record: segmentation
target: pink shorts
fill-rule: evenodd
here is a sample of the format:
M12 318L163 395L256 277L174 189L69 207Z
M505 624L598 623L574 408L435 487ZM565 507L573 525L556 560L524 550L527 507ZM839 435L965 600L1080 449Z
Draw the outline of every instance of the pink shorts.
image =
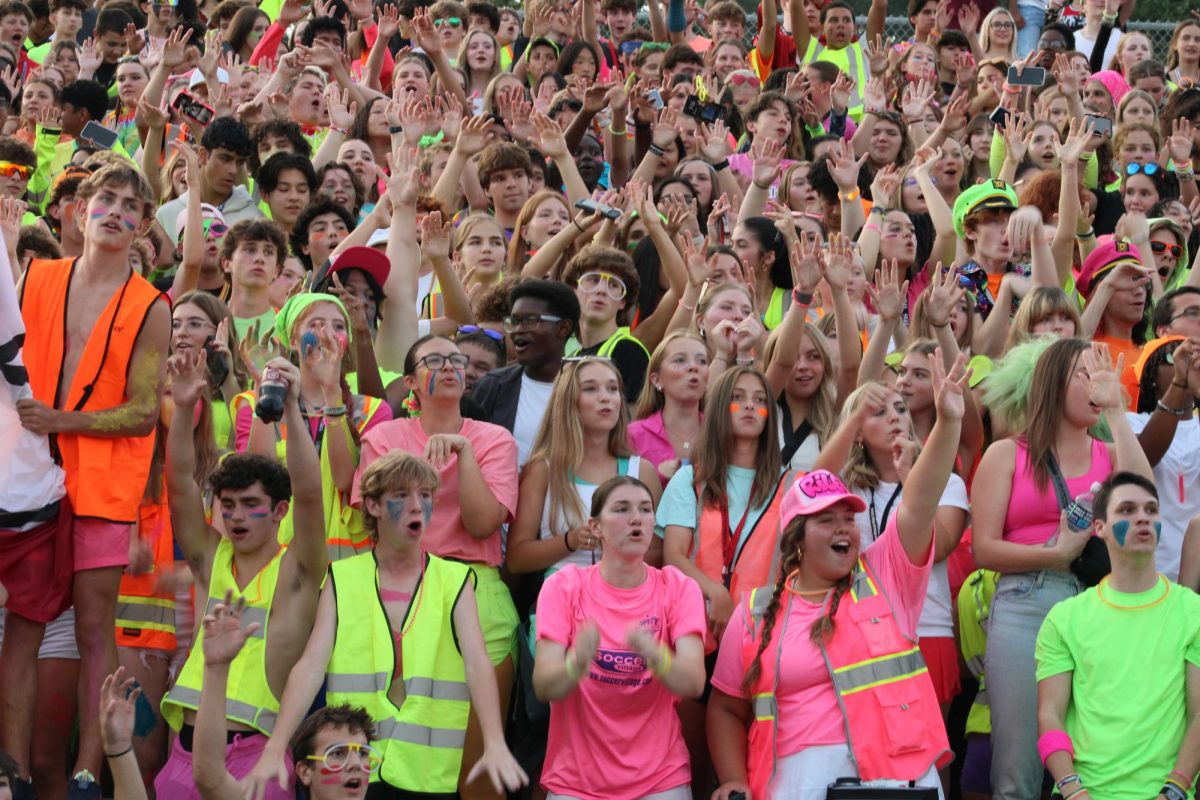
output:
M175 800L202 800L193 775L192 753L185 750L176 736L168 760L156 777L154 783L157 797ZM232 742L226 746L225 768L234 779L239 781L247 776L257 763L268 740L263 734L234 735ZM295 792L281 790L276 781L270 781L265 792L265 800L294 800ZM290 786L292 766L289 762L288 767Z
M958 655L958 650L953 637L920 637L919 646L929 672L939 704L944 705L950 703L961 691Z
M129 548L132 525L128 523L118 523L93 517L76 517L73 524L74 571L78 572L87 570L119 566L124 568L129 562Z

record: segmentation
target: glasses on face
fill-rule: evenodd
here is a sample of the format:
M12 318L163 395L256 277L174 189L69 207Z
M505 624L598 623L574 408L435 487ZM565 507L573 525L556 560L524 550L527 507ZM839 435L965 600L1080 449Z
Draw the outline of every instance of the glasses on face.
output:
M1200 306L1191 306L1170 318L1172 322L1181 318L1185 318L1191 321L1200 320Z
M11 178L18 177L27 179L32 175L33 168L27 165L14 163L7 161L0 161L0 176Z
M198 318L189 318L185 319L173 319L171 328L175 333L184 330L190 334L202 334L210 330L216 330L216 326L206 320Z
M528 315L517 316L511 315L504 317L502 321L505 331L509 333L513 333L523 329L531 329L544 322L557 323L562 321L562 318L554 315L542 314L526 314Z
M1046 50L1065 50L1066 46L1065 42L1057 39L1047 40L1042 39L1037 42L1037 49Z
M457 17L449 17L436 20L434 24L436 28L450 27L455 28L461 28L463 23L461 19Z
M613 274L601 272L589 272L580 276L577 283L578 287L586 293L590 294L604 291L612 300L621 300L626 296L627 288L623 280Z
M351 742L352 743L336 743L329 746L322 755L308 755L306 760L322 762L325 769L331 772L340 772L348 767L352 754L358 757L360 767L367 772L373 772L381 765L382 757L378 751L369 745Z
M738 86L749 85L757 88L760 84L759 78L751 74L739 73L734 73L728 77L727 82L733 86Z
M460 370L464 370L469 366L470 358L465 354L458 353L449 355L437 354L430 354L418 360L418 364L424 366L428 369L435 372L441 370L448 363L454 368Z
M1151 176L1159 172L1159 167L1156 163L1142 164L1136 162L1129 164L1126 168L1126 175L1131 176L1141 173L1146 175Z
M206 237L219 238L223 236L228 230L228 226L224 223L213 219L205 219L202 224L204 233Z
M457 330L457 335L467 335L477 333L481 333L494 341L501 342L504 340L503 334L494 330L473 325L462 325Z
M1177 244L1170 244L1153 240L1150 244L1151 249L1154 253L1159 254L1166 252L1174 259L1179 259L1182 255L1182 247Z

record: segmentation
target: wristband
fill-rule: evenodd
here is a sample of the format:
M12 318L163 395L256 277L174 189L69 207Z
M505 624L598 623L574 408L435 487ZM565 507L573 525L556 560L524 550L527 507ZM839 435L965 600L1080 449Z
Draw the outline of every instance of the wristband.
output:
M728 159L724 159L719 162L712 165L714 172L719 172L729 168L729 163Z
M617 136L625 136L629 133L627 128L618 131L614 129L611 123L608 127L610 134Z
M880 109L868 108L864 110L864 114L869 114L878 117L882 116L884 110Z
M679 306L686 310L690 312L694 312L696 308L696 303L689 304L681 297L679 301Z
M132 744L126 750L115 754L111 754L105 753L105 757L109 759L116 759L124 756L132 751Z
M760 184L756 181L752 181L753 185L757 188L764 191L769 191L771 184L770 182L765 185Z
M329 417L339 417L347 415L347 406L343 404L341 405L324 407L323 412L324 416Z
M1089 230L1083 233L1076 233L1075 238L1083 240L1094 238L1095 234L1094 228L1090 228Z
M670 671L672 663L672 656L670 648L661 643L659 653L659 661L653 670L654 674L663 679Z
M1074 759L1074 750L1070 736L1063 730L1051 730L1041 735L1036 743L1040 759L1045 764L1049 756L1056 752L1065 751Z
M1169 774L1170 778L1178 779L1178 783L1186 790L1190 790L1192 786L1192 778L1179 770L1172 770Z
M397 135L403 133L403 126L399 125L393 125L389 127L389 131L391 135Z
M585 229L580 225L577 218L572 220L573 225L581 232L579 233L584 233Z
M813 292L801 292L798 288L794 288L792 292L792 298L794 303L798 305L810 305L813 299Z
M1022 91L1020 87L1012 87L1006 85L1002 90L1007 94L1018 94Z
M756 359L753 357L741 358L743 357L737 357L735 361L736 366L752 366L756 363Z
M1113 24L1117 21L1119 15L1115 13L1110 15L1106 13L1102 15L1102 23Z
M1177 408L1173 408L1166 405L1160 400L1156 403L1156 408L1166 413L1179 418L1187 418L1191 412L1191 409L1187 407Z
M878 232L882 231L879 224L871 223L863 226L863 230L868 230Z
M1081 786L1080 788L1069 794L1064 797L1063 800L1070 800L1076 796L1086 792L1086 788Z
M576 552L577 548L571 546L569 540L569 535L570 531L569 531L563 535L563 540L565 545L568 552Z
M1172 380L1171 385L1179 388L1188 389L1188 384L1180 384ZM1183 775L1183 772L1176 771L1170 774L1176 774Z
M1169 800L1188 800L1187 792L1169 779L1163 786L1159 793Z
M348 134L348 129L334 126L331 125L329 129L331 132L335 132L340 134L344 136Z
M1060 780L1056 782L1055 786L1061 796L1065 786L1071 783L1082 783L1077 773L1071 773Z
M839 200L845 202L852 202L858 200L862 194L859 189L856 188L849 192L843 192L839 189L838 196Z
M575 655L573 650L567 653L564 662L564 670L569 680L573 683L578 682L580 675L579 667L575 664Z
M652 143L648 148L648 152L656 156L662 158L665 154L664 149Z

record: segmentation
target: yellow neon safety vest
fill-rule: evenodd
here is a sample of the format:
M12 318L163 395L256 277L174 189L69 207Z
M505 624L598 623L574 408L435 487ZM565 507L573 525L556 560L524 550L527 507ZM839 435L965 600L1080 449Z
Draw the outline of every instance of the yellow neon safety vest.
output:
M257 622L261 627L250 637L230 666L226 703L226 719L252 727L270 737L280 709L279 701L270 688L266 675L265 656L269 619L283 552L282 547L265 567L255 575L244 591L239 589L233 576L233 548L228 539L222 538L216 548L209 584L209 598L203 614L197 614L197 619L202 619L217 604L223 602L227 591L232 591L234 602L244 598L246 605L242 620L244 625ZM203 682L204 659L203 652L203 627L198 625L194 644L176 684L163 699L161 708L163 716L174 731L180 730L184 717L184 709L198 710Z
M781 324L785 315L785 299L789 293L787 290L777 287L773 289L771 297L766 310L763 316L763 321L764 327L768 330L773 330Z
M818 42L811 60L831 62L855 80L856 84L847 105L848 115L857 123L861 122L864 111L863 91L869 78L866 61L861 42L856 41L839 50L829 49Z
M456 793L470 706L464 665L452 619L455 604L472 573L467 565L426 554L425 565L402 627L402 677L406 696L400 709L387 697L395 674L395 637L379 595L377 562L373 551L332 563L329 581L335 594L339 628L327 670L327 702L330 706L344 703L365 708L376 724L377 744L383 755L380 771L371 777L408 792Z
M602 358L610 358L616 347L622 341L631 341L637 344L649 358L649 352L643 343L636 337L632 335L631 330L627 325L616 330L600 347L595 356ZM573 336L566 345L566 356L571 357L577 354L583 349L581 343Z

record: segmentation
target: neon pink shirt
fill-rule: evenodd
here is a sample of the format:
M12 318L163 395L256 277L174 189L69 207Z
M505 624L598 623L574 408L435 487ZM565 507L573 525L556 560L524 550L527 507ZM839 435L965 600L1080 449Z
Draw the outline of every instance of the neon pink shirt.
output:
M782 653L778 669L778 756L784 757L814 746L844 744L846 740L843 715L821 650L811 638L812 625L821 617L822 604L808 602L803 596L792 594L785 618L781 612L773 634L777 637L783 625ZM926 561L921 567L911 563L896 530L896 516L892 515L883 534L864 551L864 556L877 576L896 614L896 621L903 632L914 640L934 559L932 540ZM723 635L712 683L713 687L733 697L749 700L749 693L742 686L746 672L743 665L743 647L752 640L744 625L744 604L749 597L748 593L733 614ZM786 603L790 593L785 592L781 602ZM763 655L776 652L772 646Z
M665 488L667 481L657 469L662 463L675 460L677 456L674 447L671 443L663 422L663 414L661 410L645 418L630 423L627 430L627 437L631 450L638 455L655 465L661 482Z
M500 529L486 539L475 539L467 530L462 520L459 492L458 457L452 454L447 465L438 470L440 485L434 496L433 513L422 541L426 550L440 557L499 567L502 559ZM498 501L508 512L506 522L511 520L516 508L518 490L517 447L512 435L501 426L464 418L459 434L470 440L475 457L488 487ZM357 507L361 502L359 491L362 474L369 465L389 451L398 449L421 457L429 438L417 419L397 419L378 426L363 436L359 465L354 478L351 501Z
M1014 439L1016 447L1016 465L1002 536L1004 541L1034 546L1044 546L1057 532L1060 521L1060 508L1053 484L1048 482L1044 490L1038 487L1032 466L1029 462L1028 445L1023 438ZM1084 475L1073 477L1064 476L1068 491L1072 498L1088 491L1093 483L1103 481L1113 470L1113 464L1105 443L1093 438L1090 467Z
M632 800L689 784L691 779L688 753L675 709L677 698L647 669L641 656L626 644L627 631L641 624L670 646L686 635L703 636L706 626L705 608L699 586L673 567L647 567L647 579L633 590L613 587L602 578L599 565L581 569L571 564L547 578L537 601L538 638L570 647L584 622L595 622L600 632L600 649L579 686L564 699L552 702L547 752L541 785L551 792L589 800Z

